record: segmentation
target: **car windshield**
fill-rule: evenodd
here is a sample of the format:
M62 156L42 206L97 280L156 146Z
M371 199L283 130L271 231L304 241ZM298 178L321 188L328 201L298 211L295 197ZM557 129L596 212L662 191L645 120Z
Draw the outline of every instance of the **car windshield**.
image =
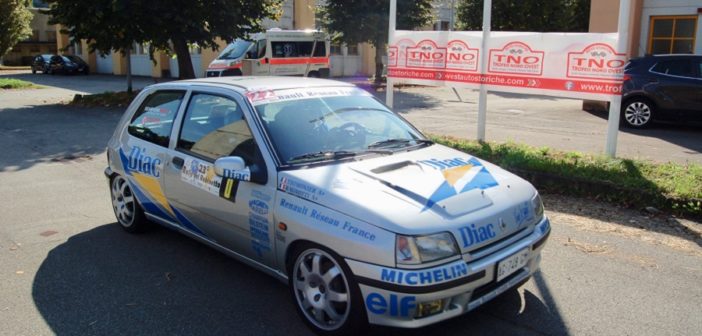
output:
M218 59L223 60L229 60L238 59L242 57L245 52L247 52L253 43L253 42L238 39L227 46L219 56Z
M324 88L294 89L249 93L249 98L253 103L275 148L277 154L284 165L290 165L324 161L331 161L365 155L389 155L396 151L417 148L432 142L424 138L422 134L366 92L357 88L342 87L336 88Z

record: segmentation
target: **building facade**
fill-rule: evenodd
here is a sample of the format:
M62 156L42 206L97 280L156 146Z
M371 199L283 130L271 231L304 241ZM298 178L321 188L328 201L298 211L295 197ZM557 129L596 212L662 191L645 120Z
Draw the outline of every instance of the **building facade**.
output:
M8 54L3 57L3 63L6 65L30 65L34 56L41 54L53 54L57 52L57 31L55 25L48 24L49 17L41 13L36 6L42 6L44 3L36 2L29 10L34 14L30 24L32 31L32 36L16 44Z
M702 4L702 0L631 0L631 7L628 15L629 21L629 37L627 53L631 58L648 54L687 53L702 54ZM605 0L592 0L589 27L591 32L616 32L618 23L619 1Z

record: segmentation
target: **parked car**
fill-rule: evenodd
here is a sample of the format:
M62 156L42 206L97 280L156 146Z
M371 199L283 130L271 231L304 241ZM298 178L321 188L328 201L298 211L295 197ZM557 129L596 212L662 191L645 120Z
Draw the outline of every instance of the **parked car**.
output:
M179 231L289 284L290 295L298 312L309 327L319 333L340 334L356 332L368 324L415 328L458 316L527 281L538 270L541 251L551 231L540 196L529 182L478 157L436 144L370 94L350 84L322 79L286 77L218 77L156 84L143 89L128 108L108 144L106 176L109 182L113 208L119 225L130 233L145 231L151 221Z
M627 126L635 128L649 127L655 121L669 122L702 123L702 55L681 55L652 55L630 60L625 69L622 103L622 123Z
M69 55L55 55L51 57L49 65L48 73L53 74L57 73L68 74L76 74L78 73L87 75L89 72L89 67L87 63L77 56Z
M43 73L48 73L50 70L49 66L51 58L54 55L48 54L43 54L41 55L37 55L33 58L31 66L32 73L34 74L38 71L42 72Z

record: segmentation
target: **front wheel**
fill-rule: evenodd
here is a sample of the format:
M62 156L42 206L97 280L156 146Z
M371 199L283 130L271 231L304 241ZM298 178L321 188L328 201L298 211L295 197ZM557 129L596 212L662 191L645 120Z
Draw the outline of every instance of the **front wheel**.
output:
M654 112L654 106L649 100L642 98L632 98L625 102L622 107L622 121L624 125L633 128L647 128L652 124Z
M111 181L111 196L113 209L118 222L122 228L128 232L133 233L143 232L148 226L148 222L141 207L138 202L127 180L123 177L119 175L115 175Z
M311 245L301 248L296 255L289 279L290 289L296 304L298 314L303 318L307 325L319 334L332 335L343 335L358 334L359 330L365 329L367 322L359 288L352 276L350 270L339 256L325 248Z

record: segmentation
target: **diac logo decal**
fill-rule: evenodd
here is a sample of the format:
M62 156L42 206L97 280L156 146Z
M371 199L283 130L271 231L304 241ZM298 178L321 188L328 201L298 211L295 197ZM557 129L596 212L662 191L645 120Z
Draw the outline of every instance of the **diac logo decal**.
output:
M419 163L440 171L443 176L444 181L429 198L426 208L430 208L436 203L456 195L475 189L487 189L498 185L498 183L489 171L475 158L466 159L462 158L455 158L442 160L438 159L421 160Z

